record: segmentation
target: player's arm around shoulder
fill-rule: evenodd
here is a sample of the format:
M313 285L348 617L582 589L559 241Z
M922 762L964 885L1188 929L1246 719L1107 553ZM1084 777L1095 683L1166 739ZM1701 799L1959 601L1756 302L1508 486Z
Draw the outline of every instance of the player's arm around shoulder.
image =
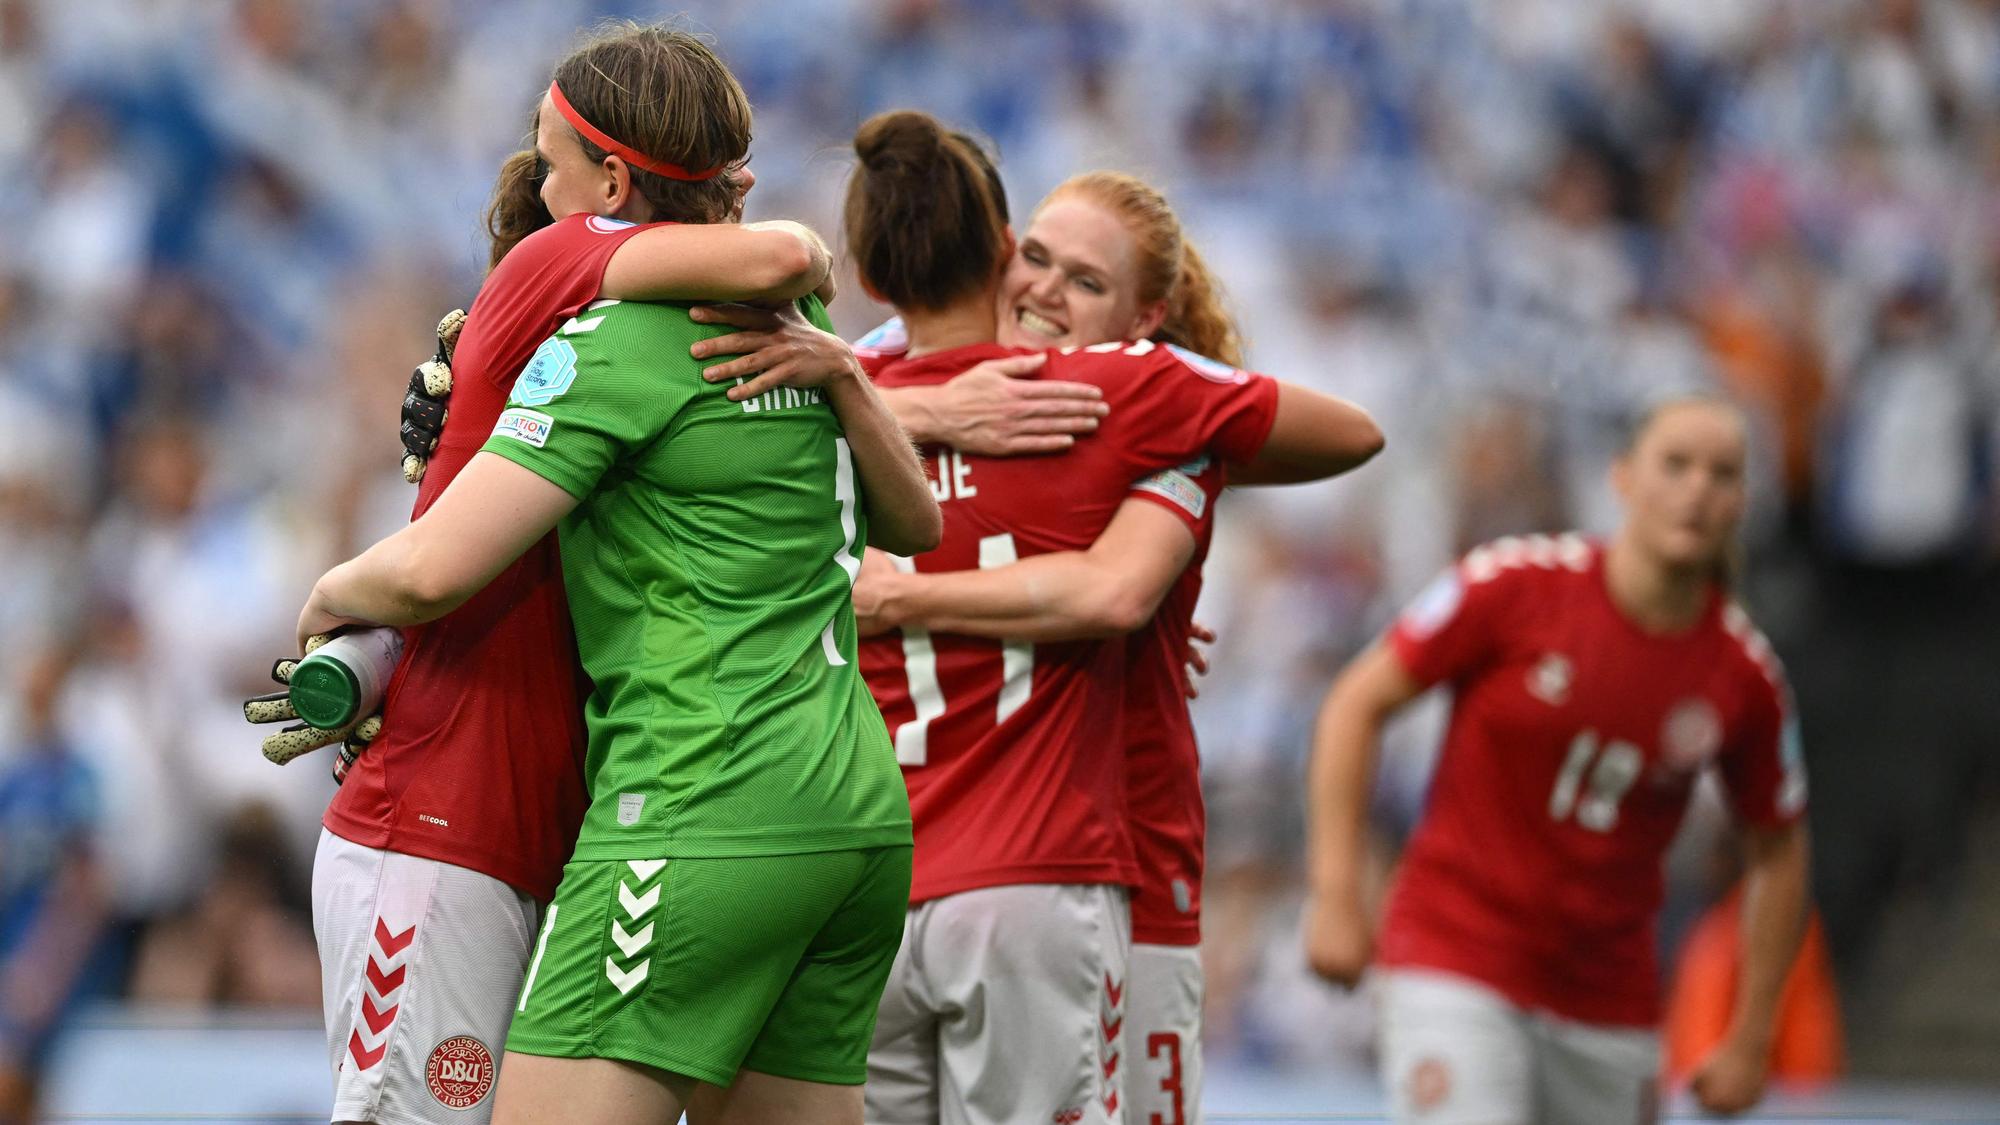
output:
M1231 484L1258 485L1301 483L1346 473L1368 462L1383 450L1387 441L1380 427L1365 409L1344 399L1275 379L1278 404L1269 436L1252 460L1231 470Z
M1109 410L1101 388L1090 383L1037 377L1048 362L1048 353L1040 352L985 360L942 384L884 389L882 396L916 442L948 445L964 453L1001 457L1062 452L1095 431Z
M811 229L792 221L775 220L751 224L663 224L646 228L620 244L605 267L601 288L605 297L628 300L786 301L800 299L827 286L832 262L824 242ZM830 287L823 299L831 300Z
M899 555L915 555L935 549L942 539L943 515L911 441L857 363L827 383L828 399L844 431L868 517L868 545Z
M732 326L736 332L697 341L689 350L696 360L732 357L703 369L703 378L711 383L736 382L725 394L732 401L746 401L780 386L822 389L841 427L869 518L868 544L896 554L913 555L934 549L942 537L943 517L910 439L864 373L851 347L829 331L823 306L808 300L803 309L796 305L772 311L735 305L702 306L689 313L698 324Z

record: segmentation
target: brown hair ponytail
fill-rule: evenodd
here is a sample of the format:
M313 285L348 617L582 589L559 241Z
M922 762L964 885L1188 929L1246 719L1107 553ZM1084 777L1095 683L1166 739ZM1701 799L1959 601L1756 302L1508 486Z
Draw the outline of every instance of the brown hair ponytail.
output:
M895 306L936 312L979 292L995 280L1004 266L1007 249L1005 196L994 163L971 137L950 131L927 113L894 110L868 119L856 132L853 145L859 161L847 188L843 222L847 246L864 284Z
M540 197L539 159L532 149L514 153L504 161L491 198L485 213L485 222L490 241L488 269L493 269L512 248L529 235L553 222Z

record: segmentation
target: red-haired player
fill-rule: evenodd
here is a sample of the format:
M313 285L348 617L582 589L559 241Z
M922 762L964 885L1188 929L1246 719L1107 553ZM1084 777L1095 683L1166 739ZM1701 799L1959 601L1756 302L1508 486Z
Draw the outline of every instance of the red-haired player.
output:
M1123 1008L1131 930L1126 888L1141 883L1126 792L1125 691L1128 651L1122 640L1038 644L1022 637L982 637L913 625L867 644L862 661L904 763L917 827L917 867L905 943L884 999L867 1089L870 1121L1122 1121ZM1097 433L1058 457L994 459L933 443L934 491L944 505L947 532L940 550L895 565L922 580L948 580L1052 552L1085 550L1101 535L1138 481L1198 460L1247 462L1265 450L1281 412L1318 419L1302 451L1322 475L1353 466L1380 448L1380 433L1356 407L1153 343L1113 341L1050 355L1041 375L1096 384L1111 409ZM847 232L864 285L893 302L908 324L908 353L870 358L884 389L938 387L978 361L1017 353L991 343L1009 242L994 172L975 147L915 113L873 119L855 139L862 164L848 195ZM1194 551L1193 517L1142 502L1140 518L1165 531L1146 551L1163 593ZM1130 288L1111 295L1139 337L1158 327L1167 309ZM1115 214L1098 229L1115 244L1130 236ZM1122 626L1131 629L1150 617L1150 604Z
M1380 643L1353 661L1332 687L1319 719L1310 774L1312 892L1305 946L1316 972L1352 985L1372 958L1382 967L1382 1070L1398 1122L1612 1125L1654 1120L1659 1064L1655 923L1663 895L1663 859L1701 771L1718 769L1749 840L1743 973L1729 1036L1694 1077L1694 1093L1709 1110L1741 1111L1761 1097L1776 1002L1802 930L1807 872L1804 771L1782 672L1770 648L1721 581L1744 502L1745 424L1727 404L1700 397L1673 400L1650 412L1611 471L1626 521L1604 544L1573 535L1506 539L1474 551L1415 600ZM1390 715L1435 684L1450 684L1455 704L1425 810L1404 854L1377 942L1362 902L1363 835L1379 730Z
M1281 383L1273 432L1247 468L1206 456L1136 482L1119 512L1087 549L1038 555L1011 565L937 574L865 569L855 589L863 628L906 626L1019 642L1055 642L1125 636L1124 700L1127 811L1140 873L1131 898L1132 948L1125 989L1124 1107L1129 1119L1149 1125L1185 1125L1202 1121L1204 976L1200 950L1205 824L1198 749L1184 691L1184 663L1225 470L1238 482L1307 479L1354 467L1380 446L1380 434L1357 411L1321 413L1323 403ZM998 340L1017 347L1087 347L1137 334L1196 353L1187 360L1223 377L1242 365L1240 339L1216 283L1163 196L1126 173L1082 173L1058 185L1037 208L998 289ZM1332 462L1287 460L1286 453L1311 443L1347 451ZM926 430L933 411L919 408L904 415L919 439L941 437ZM898 351L894 329L878 333L877 350Z

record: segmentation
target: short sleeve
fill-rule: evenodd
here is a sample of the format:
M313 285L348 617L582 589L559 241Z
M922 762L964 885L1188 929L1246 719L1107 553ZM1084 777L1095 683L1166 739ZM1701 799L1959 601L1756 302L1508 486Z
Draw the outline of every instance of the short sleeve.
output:
M573 215L535 232L509 251L482 286L482 300L491 289L495 310L522 308L551 311L558 320L573 317L600 296L605 268L624 242L642 231L661 224L636 224L595 215ZM487 375L504 391L516 373L506 370L488 370Z
M1183 521L1198 538L1212 521L1214 506L1225 485L1225 475L1222 462L1204 454L1185 464L1157 472L1139 480L1131 488L1128 498L1142 500L1162 507Z
M1237 369L1174 346L1141 341L1134 344L1117 343L1081 349L1085 356L1102 356L1111 363L1115 354L1142 359L1146 367L1131 377L1106 382L1124 388L1111 410L1130 414L1120 430L1129 436L1132 454L1141 462L1172 465L1205 453L1226 461L1245 462L1256 456L1268 438L1277 413L1277 382L1269 377ZM1068 377L1054 370L1047 377Z
M1525 572L1519 569L1479 569L1462 562L1441 573L1408 604L1388 630L1385 641L1411 678L1424 687L1461 679L1491 661L1498 652L1498 639L1503 633L1502 620L1509 591Z
M506 405L483 449L520 464L582 500L594 490L607 471L631 453L652 442L690 398L693 379L674 380L666 365L622 362L606 339L567 327L543 343L517 378Z
M1773 656L1748 670L1747 696L1741 719L1719 758L1719 768L1734 811L1746 823L1769 827L1783 826L1799 819L1805 808L1807 784L1799 727L1791 705L1789 689Z

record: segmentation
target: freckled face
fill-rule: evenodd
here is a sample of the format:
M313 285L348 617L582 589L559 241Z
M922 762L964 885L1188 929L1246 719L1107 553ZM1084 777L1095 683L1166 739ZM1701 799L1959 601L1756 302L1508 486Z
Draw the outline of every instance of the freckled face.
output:
M1126 225L1116 214L1089 200L1066 196L1045 204L1036 214L1010 262L999 291L998 340L1007 346L1041 348L1094 344L1141 336L1144 319L1138 293L1138 246Z

